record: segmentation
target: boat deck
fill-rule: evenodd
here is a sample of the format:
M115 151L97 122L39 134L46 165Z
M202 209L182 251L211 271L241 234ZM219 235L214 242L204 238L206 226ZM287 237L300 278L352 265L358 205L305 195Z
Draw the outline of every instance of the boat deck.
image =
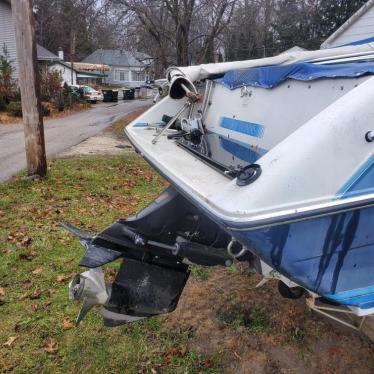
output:
M152 141L156 135L156 130L146 127L137 127L136 124L127 128L126 133L132 143L136 144L136 148L142 155L149 162L164 176L165 176L183 190L187 196L192 196L203 205L207 205L207 200L211 201L212 197L232 182L226 177L215 170L206 164L200 159L179 146L175 141L167 139L166 135L161 137L156 144L152 144Z

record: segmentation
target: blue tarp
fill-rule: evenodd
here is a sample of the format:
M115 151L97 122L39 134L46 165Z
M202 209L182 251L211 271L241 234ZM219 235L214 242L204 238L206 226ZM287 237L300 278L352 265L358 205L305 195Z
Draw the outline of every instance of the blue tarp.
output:
M311 63L301 63L286 65L269 66L234 70L229 71L222 77L215 81L231 89L233 89L244 86L251 86L267 88L271 88L275 87L287 79L292 79L302 81L310 81L322 78L327 78L348 77L346 78L358 77L367 74L374 74L374 62L358 62L354 63L348 63L324 65L319 65Z

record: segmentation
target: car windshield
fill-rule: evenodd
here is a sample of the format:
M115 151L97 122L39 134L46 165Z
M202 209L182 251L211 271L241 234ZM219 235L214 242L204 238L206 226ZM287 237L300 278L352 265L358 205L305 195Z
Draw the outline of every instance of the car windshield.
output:
M97 91L92 88L93 87L88 86L84 86L84 91L87 92L95 92Z

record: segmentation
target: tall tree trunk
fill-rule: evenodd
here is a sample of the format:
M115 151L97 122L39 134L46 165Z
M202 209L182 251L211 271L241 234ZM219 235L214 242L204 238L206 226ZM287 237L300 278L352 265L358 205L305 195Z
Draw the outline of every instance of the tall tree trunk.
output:
M176 40L177 63L180 66L185 66L189 64L188 41L188 34L182 26L177 27Z

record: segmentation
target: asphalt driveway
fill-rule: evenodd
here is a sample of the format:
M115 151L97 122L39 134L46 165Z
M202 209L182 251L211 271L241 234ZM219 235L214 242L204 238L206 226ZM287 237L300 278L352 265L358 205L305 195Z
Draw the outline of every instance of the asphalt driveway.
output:
M150 105L151 100L137 100L117 103L100 103L95 105L90 109L86 111L77 113L63 118L44 121L44 126L47 156L52 157L70 147L77 144L90 137L98 133L123 116L143 106ZM23 127L22 123L15 125L0 125L0 181L3 181L26 167L26 162Z

